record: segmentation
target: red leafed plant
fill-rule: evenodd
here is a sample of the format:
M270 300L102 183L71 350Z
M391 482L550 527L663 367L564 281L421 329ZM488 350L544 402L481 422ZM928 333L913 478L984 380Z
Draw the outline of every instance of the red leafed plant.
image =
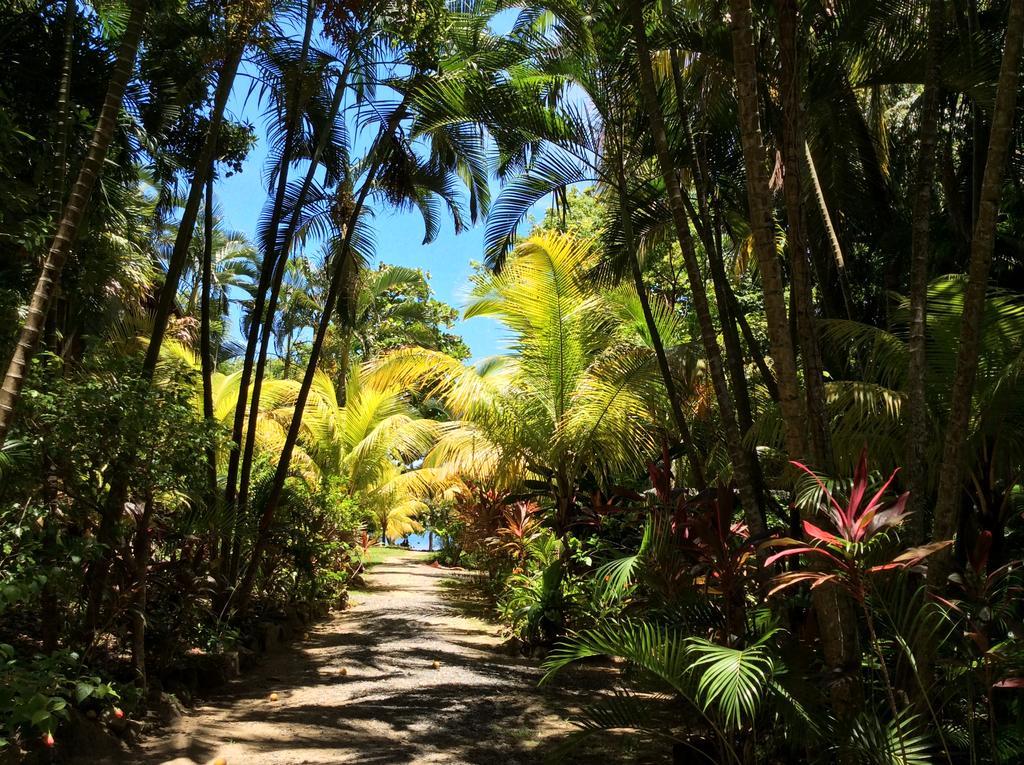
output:
M893 688L876 632L874 620L867 598L872 575L896 569L905 569L916 565L932 554L953 543L945 541L907 549L879 563L878 559L892 544L887 532L900 526L906 518L907 492L892 502L886 501L886 493L897 471L868 499L870 487L866 447L861 453L846 504L841 504L818 476L806 466L798 462L791 463L813 477L826 500L823 510L835 529L833 533L805 520L802 525L811 543L787 538L766 542L767 546L787 548L766 558L764 565L769 566L786 557L802 555L812 556L814 568L783 573L775 578L772 594L802 582L809 582L812 589L830 582L848 592L859 605L864 615L871 643L879 662L894 720L899 719Z
M890 541L887 532L900 526L906 518L907 492L892 502L886 501L886 493L897 471L868 500L870 488L867 455L864 448L859 459L850 493L845 505L838 500L815 473L798 461L791 463L815 479L825 500L822 510L834 527L834 533L805 520L802 525L811 543L789 538L771 540L766 546L787 548L768 557L763 565L768 566L783 558L800 555L813 556L817 563L813 569L788 572L776 577L772 594L801 582L810 582L812 589L830 581L845 589L859 602L864 602L867 576L889 570L910 568L952 542L945 541L908 549L882 562L877 561L877 552Z

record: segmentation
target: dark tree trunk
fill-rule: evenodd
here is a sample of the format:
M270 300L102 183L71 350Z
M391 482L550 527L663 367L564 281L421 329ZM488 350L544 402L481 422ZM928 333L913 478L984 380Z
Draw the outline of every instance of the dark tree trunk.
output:
M208 172L204 216L204 239L202 273L202 288L200 302L200 352L202 372L203 414L207 423L211 423L215 418L212 385L212 379L215 369L211 335L212 331L211 296L213 275L212 270L212 260L214 225L214 176L212 167ZM215 448L211 446L206 453L207 471L206 504L210 508L215 507L218 499L217 482L217 456ZM211 557L217 552L211 549Z
M256 423L259 413L263 379L268 358L269 346L273 333L273 323L292 243L297 229L306 197L313 183L320 160L332 134L330 126L341 106L347 82L347 66L338 79L328 115L299 192L283 238L278 249L277 227L283 214L285 184L287 179L286 168L282 167L279 187L271 226L272 232L267 257L277 261L263 323L255 373L253 379L251 401L249 405L249 423ZM248 503L248 495L255 449L256 427L248 427L242 457L238 499L240 511L244 516Z
M639 298L645 322L657 360L660 372L663 379L673 418L688 459L697 489L703 491L707 485L702 462L683 412L678 393L661 336L652 312L647 291L634 242L631 217L632 207L628 201L624 173L620 173L619 180L620 186L619 190L623 230L634 288Z
M58 221L63 205L64 191L68 169L67 164L67 151L70 129L70 87L74 48L74 35L77 18L77 0L66 0L64 22L64 43L61 74L56 111L57 126L52 173L51 202L53 208L54 222Z
M220 129L228 100L243 52L244 46L238 43L228 51L220 72L213 105L203 146L195 167L187 199L177 230L175 241L153 319L153 328L143 367L143 376L149 380L155 371L167 326L174 307L181 275L187 263L196 222L206 186L207 176L211 173L216 156Z
M805 415L793 346L790 337L781 267L776 250L770 198L765 162L766 156L760 129L757 84L758 80L750 0L730 0L732 44L740 134L747 179L746 183L751 233L761 279L771 356L774 362L779 393L779 404L785 424L786 447L791 459L801 459L807 453L804 435Z
M926 396L926 338L930 217L938 128L939 98L939 55L944 29L943 0L929 0L926 65L921 105L921 118L912 214L912 236L909 287L910 317L908 345L909 357L907 376L907 430L905 470L903 475L904 487L911 492L908 507L913 528L913 542L919 544L924 543L926 532L926 512L928 497L924 454L928 433L928 416Z
M148 5L147 0L132 0L128 19L96 127L91 138L87 154L71 192L29 304L25 321L22 327L0 391L0 444L4 441L12 423L15 406L20 396L28 365L36 350L43 332L52 300L59 284L63 267L78 233L92 193L102 169L115 132L125 90L132 73Z
M257 355L268 293L272 286L276 267L276 236L282 213L288 175L300 118L300 93L295 93L295 102L287 104L285 123L285 139L278 171L278 186L271 215L271 219L263 249L264 255L247 336L246 350L242 367L232 432L232 442L237 446L231 450L227 468L225 494L225 506L230 509L235 521L235 535L239 533L240 509L237 505L239 472L243 448L243 432L246 422L246 413L249 402L249 388ZM306 20L299 66L304 66L309 52L313 21L313 10L311 2L307 7ZM255 428L255 420L250 420L249 429Z
M997 217L1014 122L1021 51L1024 34L1024 0L1011 0L1004 46L992 119L989 143L981 188L977 219L972 238L969 268L955 372L951 394L932 536L933 541L945 541L954 537L959 521L965 443L969 430L972 397L978 364L982 321L989 274L995 242ZM929 568L929 583L934 587L944 587L952 562L951 552L948 548L933 556Z
M702 276L700 270L678 179L667 137L653 72L640 0L630 0L630 12L639 63L641 94L647 113L663 179L667 189L677 237L680 244L692 293L694 309L699 321L701 338L726 435L726 440L751 537L758 539L767 536L767 524L757 494L748 452L743 447L736 419L735 410L724 372L721 355Z
M251 596L260 562L269 541L269 535L289 471L291 458L301 427L304 412L327 334L343 284L347 264L351 259L351 242L358 219L381 166L382 160L376 146L371 151L375 157L367 171L363 185L348 215L341 242L333 264L333 271L323 310L311 348L306 368L295 404L292 418L258 527L255 544L243 579L238 588L235 606L237 613L244 614ZM396 129L407 112L407 102L403 101L390 117L378 140L382 140Z
M787 247L790 255L791 291L798 340L802 355L807 404L810 456L819 469L831 471L833 467L830 432L827 420L822 357L814 324L814 313L801 185L801 172L804 139L799 68L797 57L797 15L796 0L775 0L779 25L780 83L784 128L782 132L783 140L784 177L783 186L788 225Z
M806 409L802 401L794 351L790 336L780 265L776 252L764 153L759 122L756 57L750 0L730 0L734 62L740 130L747 176L747 193L754 247L760 269L771 351L777 373L779 404L784 419L787 448L791 459L798 459L808 451L804 436ZM859 660L851 608L836 589L818 588L813 594L813 602L821 633L825 662L837 676L830 689L831 702L839 719L850 719L856 714L860 699ZM798 213L794 218L799 228Z
M147 685L146 651L145 647L146 631L146 617L148 590L148 571L151 554L151 536L149 526L154 509L152 492L146 497L144 510L138 518L134 543L135 595L131 618L132 624L132 666L136 684L142 691L144 699Z

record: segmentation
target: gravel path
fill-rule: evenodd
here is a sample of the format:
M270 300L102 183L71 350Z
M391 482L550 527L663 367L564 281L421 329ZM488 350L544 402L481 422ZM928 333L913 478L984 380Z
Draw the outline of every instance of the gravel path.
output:
M321 763L485 763L491 765L541 762L544 750L572 728L564 719L591 695L578 685L595 686L608 681L596 667L564 676L565 687L536 688L541 674L536 662L497 650L501 642L495 626L466 616L446 598L442 580L453 578L452 572L422 564L422 558L412 553L374 566L366 577L368 589L352 593L352 608L311 629L308 641L269 657L263 665L178 721L165 737L148 740L138 762L169 765L193 765L223 757L229 765L289 765Z

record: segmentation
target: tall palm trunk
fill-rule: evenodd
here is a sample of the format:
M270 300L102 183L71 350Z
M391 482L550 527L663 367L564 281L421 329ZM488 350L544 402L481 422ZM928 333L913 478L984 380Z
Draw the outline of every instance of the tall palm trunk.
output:
M12 423L15 405L19 399L28 365L38 346L53 297L59 285L62 270L79 230L91 196L113 138L125 90L132 73L148 5L147 0L132 0L128 19L96 127L91 138L88 151L70 195L29 304L25 321L20 332L0 390L0 444L4 441Z
M146 651L146 614L148 598L148 572L152 550L151 535L149 527L155 508L152 489L146 495L143 512L137 516L135 537L133 547L133 562L135 577L135 585L134 602L131 615L132 631L132 666L136 684L142 691L145 699L147 684Z
M938 129L939 97L939 57L944 28L944 0L929 0L926 65L921 103L921 117L912 216L911 260L909 286L910 318L908 345L907 432L905 468L903 478L905 488L910 491L909 507L915 543L923 543L926 532L927 485L924 452L928 430L926 394L926 341L928 274L931 202Z
M654 77L644 22L641 0L630 0L630 11L639 64L641 93L653 136L662 175L668 194L676 232L681 248L691 289L694 309L699 321L701 338L709 367L736 479L749 529L753 538L759 539L767 536L767 524L756 492L749 452L743 447L736 419L735 410L724 372L720 351L703 280L699 266L679 183L668 142Z
M268 257L277 260L269 298L264 317L249 409L249 423L255 423L259 414L263 378L268 358L269 346L273 333L273 323L291 248L306 198L311 187L322 156L333 134L330 128L341 106L347 84L347 65L338 79L330 108L298 194L283 238L278 249L277 227L272 224L271 242ZM248 502L248 495L255 449L256 427L247 428L241 464L238 498L239 512L244 516ZM283 193L285 189L283 185L279 187L279 198L274 202L282 205L276 219L280 220L284 201ZM282 167L281 176L282 185L286 180L287 175Z
M698 207L695 212L687 196L682 197L689 215L694 222L709 261L711 278L722 329L725 360L732 388L740 431L745 436L753 422L749 391L743 366L743 356L735 323L732 318L733 310L727 298L729 287L723 262L720 236L714 236L715 227L712 217L712 186L709 181L703 154L695 139L689 117L685 107L685 90L679 53L674 48L670 52L670 61L677 106L677 116L691 149L691 168ZM758 495L762 496L763 490L759 467L752 458Z
M74 48L74 35L77 17L77 0L66 0L64 22L64 42L61 73L56 110L57 125L55 130L56 138L54 145L53 174L51 190L51 203L53 207L54 222L58 220L61 212L67 173L67 151L70 129L70 87Z
M806 408L803 404L786 307L780 265L776 252L768 183L759 120L756 57L750 0L730 0L734 65L740 132L747 176L747 192L752 234L762 282L771 353L775 365L780 407L784 421L787 449L794 460L808 452L804 435ZM817 588L813 594L813 603L820 630L825 661L837 678L829 687L832 704L839 719L851 719L856 713L860 698L859 656L851 606L836 589ZM789 119L797 119L794 128L799 126L799 105L797 92L790 92L783 96L789 103ZM790 82L785 87L795 89L795 53L793 49L786 64ZM800 233L800 215L797 209L789 222ZM788 149L794 150L791 134ZM798 258L806 257L802 248ZM799 206L799 195L793 201Z
M706 479L702 463L683 411L662 339L651 309L647 289L636 250L631 218L632 207L627 198L625 174L620 161L618 179L621 217L625 244L635 291L638 297L669 401L671 412L689 461L697 489L703 491L707 485Z
M212 289L212 261L214 222L214 178L212 167L207 175L204 217L204 240L202 270L202 284L200 302L200 351L202 374L203 414L207 424L215 419L212 385L212 379L215 368L212 345L211 293ZM206 500L208 507L213 507L217 500L217 458L216 451L212 445L207 449L207 493Z
M358 195L347 216L342 239L333 264L333 270L323 310L311 348L310 354L294 407L292 418L258 527L256 539L244 577L238 588L235 607L238 613L244 613L252 593L261 559L269 541L269 534L283 491L290 467L290 461L301 427L304 411L317 369L325 340L343 286L346 267L352 257L351 246L355 228L369 192L375 182L383 160L378 150L380 145L376 143L371 150L374 156ZM378 142L393 133L406 114L408 100L404 100L390 117L386 126L378 137Z
M760 130L757 85L756 51L754 43L752 14L749 0L730 0L733 54L740 133L747 179L747 195L751 232L761 279L771 356L775 366L779 391L779 405L784 419L787 450L791 459L799 459L807 453L804 435L805 409L802 401L793 345L791 339L780 264L776 250L770 198L765 162L766 156Z
M282 213L289 171L299 125L301 93L296 92L291 102L286 92L285 138L278 174L278 185L272 210L267 240L264 244L264 254L247 337L246 349L241 372L231 440L238 447L231 450L227 468L225 492L225 506L232 509L237 533L239 510L236 506L238 482L247 406L249 402L249 388L258 351L260 335L268 292L271 288L276 266L276 253L275 240ZM299 62L299 67L304 67L309 52L314 17L311 3L307 3L306 21Z
M802 355L807 405L810 457L821 469L832 470L831 440L826 416L823 362L814 323L814 312L802 196L800 171L804 138L796 39L797 31L797 17L796 0L775 0L779 29L780 83L784 128L782 132L785 169L783 185L788 225L787 245L790 257L791 289L795 310L797 335Z
M178 226L175 240L154 316L152 332L143 365L143 378L150 379L155 371L166 329L176 300L180 278L187 263L196 222L206 187L206 180L212 170L216 155L223 116L244 49L243 43L234 43L227 52L219 74L217 87L203 146L198 157L185 206Z
M995 242L997 216L1014 122L1022 42L1024 38L1024 0L1011 0L1003 53L991 125L990 136L981 189L977 220L972 237L967 287L965 296L955 374L952 386L932 536L935 541L952 539L956 532L960 519L964 443L968 432L972 397L979 359L981 329L988 278ZM929 583L934 587L944 586L951 564L951 552L947 549L933 557L929 569Z

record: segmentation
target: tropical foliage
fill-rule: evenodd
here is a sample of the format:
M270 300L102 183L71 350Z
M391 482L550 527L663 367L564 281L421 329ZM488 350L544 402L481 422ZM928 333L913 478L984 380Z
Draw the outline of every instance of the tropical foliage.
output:
M546 681L572 682L570 663L619 656L610 686L577 719L580 737L632 730L649 750L682 762L1012 763L1024 757L1021 544L1024 515L1024 338L1020 88L1024 0L767 0L444 2L18 0L0 7L0 46L15 65L0 68L0 359L0 747L18 755L61 744L62 726L89 712L102 721L154 707L176 667L253 644L264 621L341 604L370 547L425 530L440 541L439 562L480 568L489 602L516 648L545 657ZM375 236L394 214L415 216L428 244L446 228L486 227L461 312L434 296L429 268L379 263ZM250 232L230 231L223 187L258 143L265 159L259 220ZM461 320L501 328L485 358L458 337Z

